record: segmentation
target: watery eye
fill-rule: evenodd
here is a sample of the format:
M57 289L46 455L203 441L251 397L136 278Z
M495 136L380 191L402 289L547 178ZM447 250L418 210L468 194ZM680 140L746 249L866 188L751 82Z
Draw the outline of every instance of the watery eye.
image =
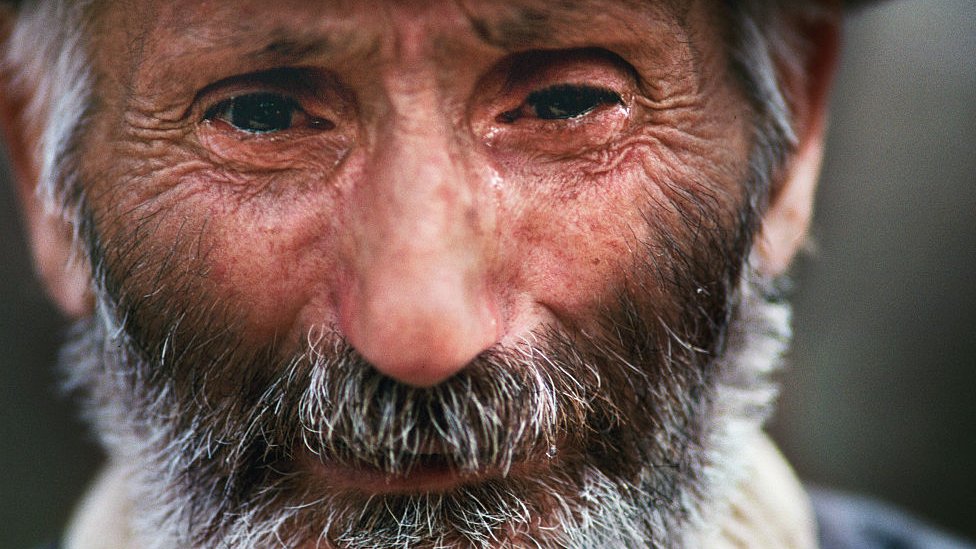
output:
M253 133L267 133L287 130L294 125L297 114L302 113L301 108L295 100L282 95L271 93L255 93L232 98L218 104L208 111L205 118L210 120L217 119L222 120L242 131Z
M602 106L620 104L622 100L620 95L607 89L574 85L558 85L530 93L520 113L523 116L532 116L545 120L560 120L577 118L585 115Z

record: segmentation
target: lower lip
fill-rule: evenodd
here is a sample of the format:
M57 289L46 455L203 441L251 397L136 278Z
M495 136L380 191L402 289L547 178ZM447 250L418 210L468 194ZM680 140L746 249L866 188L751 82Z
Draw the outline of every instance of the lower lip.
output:
M374 495L446 492L467 484L473 484L509 476L520 476L532 473L536 474L549 465L533 461L514 464L508 472L494 468L471 471L458 471L444 464L417 464L407 474L391 475L370 467L350 467L326 463L310 458L308 462L310 469L333 489L354 491Z
M435 465L428 466L417 465L406 475L390 475L371 468L357 468L332 465L319 465L318 469L326 478L330 484L337 488L377 494L391 494L448 491L467 482L472 482L484 477L479 472L467 473L460 473L445 466Z

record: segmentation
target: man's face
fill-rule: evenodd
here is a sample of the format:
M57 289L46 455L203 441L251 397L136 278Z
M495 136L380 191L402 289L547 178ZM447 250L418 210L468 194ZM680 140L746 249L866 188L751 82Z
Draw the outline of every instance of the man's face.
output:
M183 503L166 521L197 543L265 543L277 536L291 544L371 547L583 543L583 539L667 539L655 530L683 522L686 493L701 480L717 366L752 228L748 196L751 112L732 78L722 40L721 11L704 3L626 2L324 2L234 2L110 2L96 10L92 60L96 98L78 153L102 320L75 346L99 357L87 385L120 410L116 451L133 456L159 501Z

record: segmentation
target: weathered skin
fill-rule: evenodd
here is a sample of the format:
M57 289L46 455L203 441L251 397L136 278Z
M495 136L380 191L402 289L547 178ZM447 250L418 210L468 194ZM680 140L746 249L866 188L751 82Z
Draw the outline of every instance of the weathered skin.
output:
M764 67L777 72L797 141L779 144L787 157L756 174L754 131L762 125L733 69L726 12L719 2L453 0L363 2L134 0L96 2L86 34L93 98L67 162L80 185L83 269L63 270L73 230L37 202L37 133L21 126L24 97L0 97L40 270L57 302L89 332L71 345L81 375L115 459L132 466L139 514L150 514L146 537L165 525L175 545L211 546L259 522L258 541L285 534L296 545L363 532L362 548L403 527L390 504L411 515L428 494L446 499L418 510L463 509L418 535L429 545L481 536L516 545L533 538L562 543L589 527L559 529L591 510L628 519L631 538L672 547L697 507L719 516L740 470L713 491L702 480L710 463L734 470L744 454L712 434L748 415L758 433L761 413L724 405L716 388L741 365L725 362L726 335L747 332L745 306L744 279L774 277L786 267L805 234L821 151L823 107L836 52L837 12L795 21ZM623 500L645 504L628 515L612 507ZM380 505L365 529L357 523L374 500ZM604 478L604 502L593 504L591 487ZM758 322L753 330L772 340L777 334ZM698 507L680 496L698 490ZM644 502L661 485L667 495ZM599 525L615 533L620 521Z
M257 2L235 2L233 8L193 2L143 2L112 5L100 13L96 63L98 107L86 144L84 174L98 228L107 237L134 241L134 247L108 259L116 272L131 272L126 288L155 288L151 280L203 272L182 282L193 295L233 310L254 342L297 341L316 325L333 325L381 372L415 386L431 386L451 376L477 354L499 342L513 342L546 323L580 324L628 271L636 243L655 239L643 218L652 217L679 228L669 204L677 191L715 197L730 212L739 203L747 153L746 113L715 40L715 22L699 8L679 14L668 8L629 7L617 2L589 2L561 11L535 5L540 21L516 35L521 11L506 2L355 3L342 9L318 2L279 2L270 14ZM251 135L205 113L224 99L267 90L296 98L302 109L290 130ZM617 92L623 100L570 120L501 117L523 106L528 93L554 85L583 83ZM300 76L285 78L264 71L283 66L301 67ZM260 11L243 26L239 16Z

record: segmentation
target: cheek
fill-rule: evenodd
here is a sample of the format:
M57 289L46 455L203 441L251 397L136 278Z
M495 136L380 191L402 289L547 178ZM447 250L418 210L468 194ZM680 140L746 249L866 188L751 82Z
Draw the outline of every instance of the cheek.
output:
M629 151L610 168L607 162L583 160L534 167L508 176L518 190L506 205L514 222L510 232L500 237L509 243L502 248L508 251L504 265L508 275L499 278L513 287L524 289L536 303L550 311L562 322L573 323L591 313L594 306L609 302L628 275L639 243L647 237L647 227L636 204L646 204L649 187L637 160L637 151Z
M508 180L519 181L520 192L515 194L508 205L516 221L509 236L508 277L500 278L513 286L525 288L532 298L566 324L582 323L598 308L616 306L622 290L639 285L646 298L665 308L675 298L653 270L654 261L673 261L664 255L673 241L688 248L683 252L693 256L696 232L729 223L741 204L746 155L733 146L714 144L706 152L688 144L702 141L674 130L648 131L631 138L612 149L598 151L572 161L508 173Z
M212 273L207 282L211 292L234 304L236 314L244 323L247 337L263 342L274 340L295 344L302 334L298 333L297 317L304 308L311 306L318 314L312 323L330 325L338 320L330 312L335 310L335 296L332 290L337 287L340 270L336 251L330 243L335 240L336 230L313 206L278 212L274 215L249 209L235 212L223 219L212 223L213 247L207 260Z
M323 182L316 183L292 173L230 175L209 165L177 163L165 172L153 172L151 179L133 178L110 194L121 199L99 212L101 234L106 234L109 270L121 286L125 304L147 317L141 322L163 330L156 323L172 322L177 314L186 313L199 329L216 329L206 323L228 323L243 340L260 344L272 341L295 343L300 338L296 318L304 307L315 303L316 324L334 324L331 288L336 288L341 271L337 257L339 214L333 185ZM121 187L142 189L137 194L120 192Z
M213 293L234 304L235 311L246 327L246 336L260 342L276 341L290 345L296 344L312 326L335 326L338 321L336 314L339 288L343 287L343 263L340 252L343 248L341 202L333 191L320 187L311 192L297 192L292 196L260 196L212 218L208 223L213 245L208 261L213 273L207 282Z

